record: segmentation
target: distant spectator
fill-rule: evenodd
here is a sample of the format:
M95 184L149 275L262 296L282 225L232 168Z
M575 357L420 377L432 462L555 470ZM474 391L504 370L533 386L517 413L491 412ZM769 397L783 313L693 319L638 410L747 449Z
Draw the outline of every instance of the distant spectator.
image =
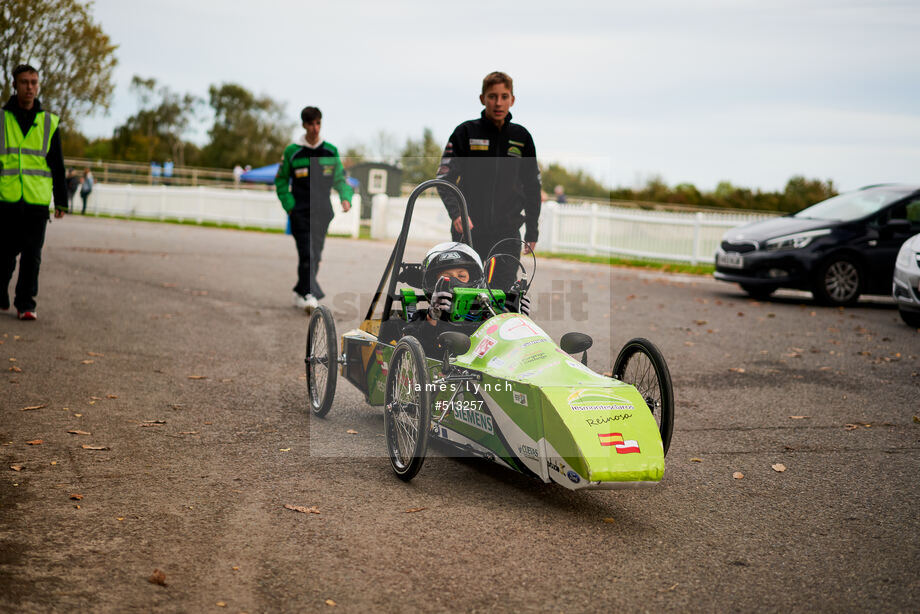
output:
M155 182L153 180L161 177L162 173L162 168L159 163L155 162L151 162L150 167L151 183Z
M564 189L562 185L556 185L554 189L554 201L560 204L564 204L567 202L567 198L564 192Z
M163 176L166 178L172 178L174 171L174 164L172 160L167 160L163 166Z
M73 200L81 184L81 178L79 172L75 169L71 168L68 172L67 177L68 210L69 211L73 210Z
M239 186L241 181L241 177L244 173L244 169L238 164L236 164L233 169L234 185Z
M93 189L94 185L94 178L89 168L84 169L82 184L80 191L82 202L82 211L81 213L85 215L89 196Z

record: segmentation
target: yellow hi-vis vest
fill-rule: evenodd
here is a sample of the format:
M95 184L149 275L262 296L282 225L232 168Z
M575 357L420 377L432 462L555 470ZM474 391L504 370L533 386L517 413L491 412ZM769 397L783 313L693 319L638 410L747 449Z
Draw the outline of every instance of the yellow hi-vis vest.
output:
M38 112L30 129L24 137L14 114L8 111L3 111L4 117L0 129L0 201L15 202L22 200L29 204L48 207L52 200L52 175L46 160L50 145L51 137L58 127L59 117L49 112Z

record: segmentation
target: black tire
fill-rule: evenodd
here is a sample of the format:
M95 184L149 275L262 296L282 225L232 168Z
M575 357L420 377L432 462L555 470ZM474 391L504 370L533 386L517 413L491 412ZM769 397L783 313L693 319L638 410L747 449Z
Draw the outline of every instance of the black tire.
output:
M812 292L816 300L822 304L836 306L843 306L855 304L860 296L862 284L862 271L858 262L848 256L839 256L831 258L818 268L815 278Z
M752 298L758 300L764 300L769 298L778 288L774 286L763 286L744 284L740 284L741 289Z
M309 322L306 349L305 363L307 383L307 405L316 417L324 417L331 408L337 381L337 351L335 327L331 312L327 307L321 305L314 310Z
M920 313L899 309L899 312L902 319L907 325L913 328L920 328Z
M642 338L634 338L625 344L616 359L612 373L613 377L636 388L645 400L658 425L665 455L668 451L673 431L674 407L673 389L670 374L665 360L658 348L649 340Z
M425 354L420 342L414 337L408 336L402 338L396 346L389 362L385 393L384 417L387 451L394 471L401 480L408 482L420 471L426 457L430 425L430 391L428 387L428 375Z

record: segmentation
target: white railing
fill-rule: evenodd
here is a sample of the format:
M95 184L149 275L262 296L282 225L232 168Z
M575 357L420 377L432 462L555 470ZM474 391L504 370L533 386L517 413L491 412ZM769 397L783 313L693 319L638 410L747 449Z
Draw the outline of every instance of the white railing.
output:
M97 184L90 196L87 209L88 214L95 213L162 220L193 221L197 223L210 223L267 229L284 229L287 224L287 216L274 192L266 192L200 187L148 186ZM352 208L347 214L341 211L338 195L333 192L331 196L333 209L336 213L329 228L329 233L358 237L360 228L360 196L355 195Z
M591 204L559 204L547 201L542 207L539 225L540 230L538 252L622 256L696 263L711 260L726 229L774 216L769 214L735 213L671 212L651 211ZM417 199L410 231L409 240L432 242L448 240L450 220L440 199L436 197L422 197ZM376 195L372 205L371 238L394 239L400 232L406 205L406 200Z

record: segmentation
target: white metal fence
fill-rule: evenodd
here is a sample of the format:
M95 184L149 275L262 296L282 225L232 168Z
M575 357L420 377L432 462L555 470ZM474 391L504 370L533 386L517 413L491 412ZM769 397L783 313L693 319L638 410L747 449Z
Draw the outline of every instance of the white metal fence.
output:
M287 224L287 216L274 192L263 192L201 187L149 186L97 184L90 196L86 213L96 213L163 220L193 221L197 223L211 223L268 229L284 229ZM355 195L352 208L347 214L341 211L338 195L332 193L333 210L337 212L329 228L330 233L358 237L360 229L360 195Z
M549 202L543 204L539 225L539 252L621 256L696 263L711 260L726 229L773 216L768 214L735 213L671 212L651 211L591 204L560 204ZM434 242L448 240L450 220L440 199L436 197L420 197L416 202L410 233L410 240ZM371 229L371 237L381 239L394 239L400 232L407 201L378 195L373 199Z
M539 225L540 230L539 251L549 253L569 253L634 257L695 263L710 261L725 230L749 222L769 218L771 214L651 211L594 204L559 204L547 201L542 208ZM270 229L284 229L288 219L274 193L200 187L146 186L97 184L90 198L88 212L166 220L205 222ZM449 239L450 221L441 200L435 196L424 196L417 199L409 240L431 243ZM407 199L376 195L373 200L370 230L371 238L393 240L400 232ZM360 232L360 196L355 195L352 209L347 213L341 212L337 194L332 193L335 216L329 228L330 233L358 237Z

